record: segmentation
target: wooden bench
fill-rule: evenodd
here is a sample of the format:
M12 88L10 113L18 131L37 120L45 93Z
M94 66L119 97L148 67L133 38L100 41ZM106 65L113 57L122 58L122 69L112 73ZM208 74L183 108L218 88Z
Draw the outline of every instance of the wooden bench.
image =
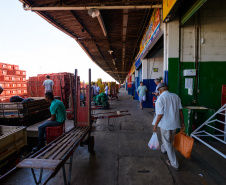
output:
M47 184L48 181L57 174L60 169L62 168L64 180L64 184L70 184L71 175L73 158L73 154L74 150L78 147L78 145L82 143L86 136L87 136L88 146L89 152L93 152L94 142L94 137L90 135L91 131L91 127L87 126L88 127L76 127L67 132L34 154L29 158L25 159L18 164L17 165L18 168L30 168L32 172L33 177L36 184L40 184L42 180L43 169L47 169L52 171L51 172L43 184ZM67 161L70 156L69 170L68 179L66 176L65 167L66 161ZM38 181L34 172L34 169L40 169L40 175Z

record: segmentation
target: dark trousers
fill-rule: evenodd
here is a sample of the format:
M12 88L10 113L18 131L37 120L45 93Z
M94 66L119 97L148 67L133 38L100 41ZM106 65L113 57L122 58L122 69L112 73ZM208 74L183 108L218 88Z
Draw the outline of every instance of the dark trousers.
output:
M49 120L46 121L41 125L38 127L38 141L40 145L43 145L44 143L44 135L46 131L46 127L52 127L61 125L64 124L56 121L47 121Z

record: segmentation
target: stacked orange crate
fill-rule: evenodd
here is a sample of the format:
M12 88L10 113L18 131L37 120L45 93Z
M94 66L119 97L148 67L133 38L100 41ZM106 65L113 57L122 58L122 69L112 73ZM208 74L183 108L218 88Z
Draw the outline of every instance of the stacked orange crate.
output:
M15 95L21 96L22 97L26 97L27 95L26 75L26 71L20 70L18 65L7 64L5 63L0 63L0 84L3 88L4 90L2 94L1 95L1 102L4 102L9 101L9 98ZM25 86L24 84L25 81Z
M28 93L30 97L37 97L38 96L37 81L37 77L35 76L33 77L29 77L28 84L27 82L27 87Z
M72 85L74 80L74 75L70 73L66 73L66 72L64 73L56 73L48 74L49 75L51 80L53 80L54 84L54 93L53 91L54 96L63 96L64 102L65 107L68 107L68 101L70 94L71 85L70 81L70 77L71 75ZM47 74L39 74L35 77L30 77L27 83L28 92L29 96L39 97L43 97L44 96L45 88L43 87L43 83L46 79L46 76Z

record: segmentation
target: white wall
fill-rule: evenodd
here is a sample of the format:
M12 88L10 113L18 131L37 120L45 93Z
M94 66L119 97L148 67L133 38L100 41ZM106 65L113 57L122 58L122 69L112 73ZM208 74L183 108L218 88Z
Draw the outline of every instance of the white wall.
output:
M195 50L195 28L193 18L189 18L191 19L181 28L181 61L187 62L186 61L190 62L195 61L195 56L194 58Z
M179 56L179 19L176 19L174 20L164 24L163 29L164 27L164 70L168 70L168 59L171 58L178 58Z
M226 61L226 0L215 0L213 1L207 1L200 10L201 21L200 42L200 46L199 51L200 49L199 61ZM194 51L195 45L195 34L194 17L192 17L184 26L181 31L181 60L184 62L190 62L194 61L194 57L195 53ZM201 43L201 39L203 39L205 43Z
M153 79L161 77L163 77L164 73L163 68L163 49L161 49L153 58L149 58L147 63L148 75L148 79ZM154 68L158 68L158 72L154 72L153 69Z

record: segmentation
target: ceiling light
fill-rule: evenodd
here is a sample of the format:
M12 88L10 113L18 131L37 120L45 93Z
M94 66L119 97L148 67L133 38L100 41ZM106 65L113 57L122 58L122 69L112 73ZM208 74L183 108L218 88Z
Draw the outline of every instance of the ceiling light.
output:
M98 17L100 14L99 10L95 9L89 9L88 12L89 15L93 17L92 18Z
M107 51L111 54L114 52L111 50Z

